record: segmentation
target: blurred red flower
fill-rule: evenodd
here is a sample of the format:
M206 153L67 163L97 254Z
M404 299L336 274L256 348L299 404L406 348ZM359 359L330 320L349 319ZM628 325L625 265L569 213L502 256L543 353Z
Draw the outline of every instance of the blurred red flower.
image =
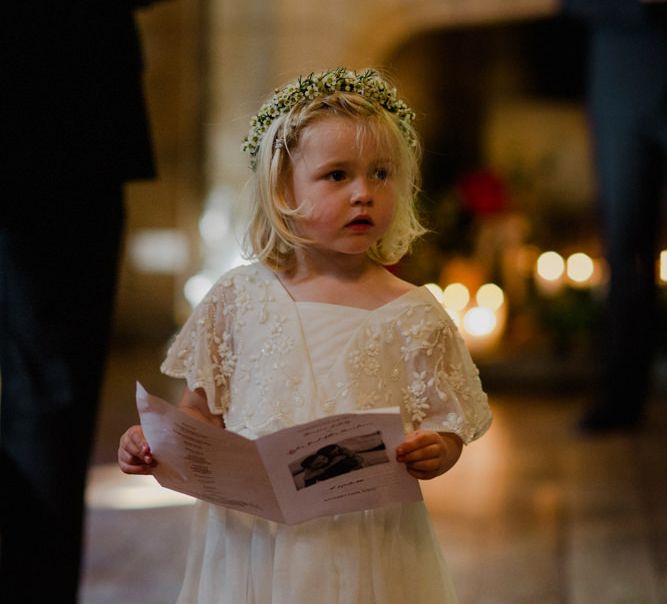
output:
M455 187L462 199L465 208L476 214L495 214L504 211L507 206L507 198L504 184L500 178L489 170L478 170L463 175Z

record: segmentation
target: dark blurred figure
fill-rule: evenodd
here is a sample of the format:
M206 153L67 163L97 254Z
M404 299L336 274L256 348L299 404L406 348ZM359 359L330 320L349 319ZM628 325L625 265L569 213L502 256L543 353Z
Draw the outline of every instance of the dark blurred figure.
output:
M149 2L122 0L59 0L14 2L3 11L3 97L10 107L3 112L3 200L0 215L0 315L2 495L1 601L8 603L76 603L80 569L85 480L91 451L110 328L124 215L122 183L131 179L155 176L141 84L142 59L132 10Z
M600 201L603 215L603 232L610 279L603 330L600 336L600 367L597 375L595 401L580 422L585 433L635 427L640 423L650 392L656 328L655 316L656 284L655 270L662 198L667 180L667 3L635 0L565 0L564 4L569 13L586 21L590 27L589 102Z

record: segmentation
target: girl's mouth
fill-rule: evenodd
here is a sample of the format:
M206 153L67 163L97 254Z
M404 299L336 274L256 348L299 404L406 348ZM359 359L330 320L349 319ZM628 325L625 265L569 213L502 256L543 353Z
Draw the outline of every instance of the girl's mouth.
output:
M352 230L365 230L370 228L374 225L373 221L370 216L365 215L361 215L356 217L344 226L354 229Z

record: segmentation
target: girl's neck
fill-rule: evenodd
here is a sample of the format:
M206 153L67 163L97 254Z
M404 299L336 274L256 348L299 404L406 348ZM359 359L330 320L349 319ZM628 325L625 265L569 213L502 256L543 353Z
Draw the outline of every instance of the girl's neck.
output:
M292 282L302 282L324 278L338 280L345 282L357 282L362 281L370 275L378 271L384 271L383 267L370 259L365 255L357 255L322 253L317 250L296 250L296 258L292 270L285 274L285 278Z
M325 259L315 254L298 254L294 269L279 273L279 277L285 288L295 301L322 302L363 308L371 310L389 302L415 287L392 274L384 267L366 257L360 258L354 256L342 255L332 258L329 254Z

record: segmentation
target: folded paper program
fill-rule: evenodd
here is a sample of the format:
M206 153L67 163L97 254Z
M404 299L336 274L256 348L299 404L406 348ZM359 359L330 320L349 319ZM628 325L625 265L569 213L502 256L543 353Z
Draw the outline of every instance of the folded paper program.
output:
M294 524L316 517L375 508L394 503L422 500L419 482L410 476L403 465L396 462L394 450L405 438L399 413L353 413L330 416L292 427L252 440L194 419L174 406L146 392L141 385L137 383L137 405L143 430L157 464L153 473L157 481L163 486L212 503L288 524Z

